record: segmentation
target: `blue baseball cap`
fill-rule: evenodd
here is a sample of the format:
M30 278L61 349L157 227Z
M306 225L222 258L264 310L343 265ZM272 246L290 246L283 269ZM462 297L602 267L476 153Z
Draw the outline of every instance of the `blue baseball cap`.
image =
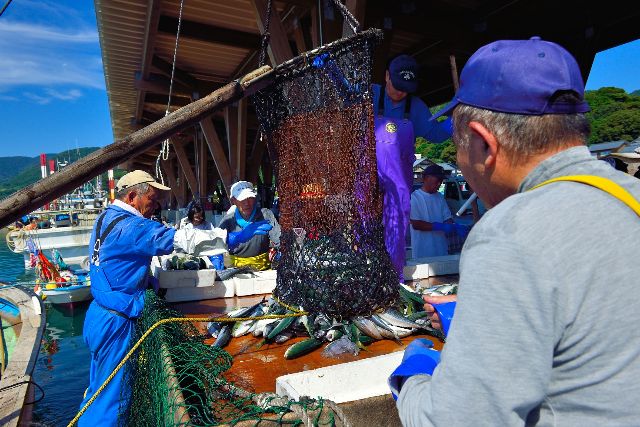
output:
M418 86L418 65L415 59L408 55L399 55L390 62L388 69L391 81L395 89L403 92L412 93L416 91Z
M458 104L462 104L499 112L528 115L585 113L591 109L584 100L584 85L578 64L572 55L558 44L543 40L539 37L533 37L527 40L500 40L481 47L469 59L462 70L460 78L460 86L451 102L442 110L432 117L433 120L443 115L449 115ZM582 101L578 103L569 103L556 100L558 95L567 92L574 92Z

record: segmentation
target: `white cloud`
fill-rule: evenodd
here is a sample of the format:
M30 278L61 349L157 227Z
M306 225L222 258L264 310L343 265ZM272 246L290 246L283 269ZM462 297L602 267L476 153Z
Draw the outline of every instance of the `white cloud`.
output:
M0 21L0 91L6 92L20 87L29 86L53 87L64 85L104 90L104 79L97 32L93 29L77 30L43 25L8 21Z
M80 90L75 89L71 89L64 91L60 91L48 88L44 90L44 94L40 94L31 92L24 92L23 97L36 103L41 105L45 105L50 104L53 100L70 101L74 101L84 95Z

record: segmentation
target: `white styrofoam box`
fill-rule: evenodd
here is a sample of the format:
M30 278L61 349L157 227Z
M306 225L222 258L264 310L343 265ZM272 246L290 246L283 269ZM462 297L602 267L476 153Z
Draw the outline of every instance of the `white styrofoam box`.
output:
M167 288L164 298L169 302L199 301L202 300L233 297L234 291L233 282L229 283L220 281L216 281L213 285L207 286L189 287Z
M407 260L407 264L404 268L404 275L406 279L415 280L441 275L458 274L459 272L459 268L460 254L455 254L453 255L449 255L433 257L428 257L412 259Z
M388 354L321 368L281 376L276 379L276 394L285 395L296 400L303 396L314 398L321 397L337 403L343 403L382 395L391 394L386 380L402 361L403 350Z
M234 276L235 286L235 292L236 296L241 296L265 294L269 294L275 289L277 274L276 270L267 270L246 274L238 274Z

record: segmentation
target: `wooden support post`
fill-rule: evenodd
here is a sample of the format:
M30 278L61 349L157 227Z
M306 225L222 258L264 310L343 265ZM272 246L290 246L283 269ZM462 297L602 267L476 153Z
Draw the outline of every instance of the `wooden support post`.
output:
M194 195L198 194L198 183L192 167L187 156L186 151L182 143L173 142L173 145L180 167L186 178L188 184L191 190Z
M245 179L246 166L246 162L247 128L247 99L243 99L238 102L237 115L237 158L238 160L236 170L238 179L242 180Z
M237 106L233 105L225 108L225 113L224 117L226 130L226 135L228 147L229 159L228 159L232 174L232 180L238 180L237 166L239 161L238 156L238 110Z
M254 142L249 163L249 167L247 172L247 176L248 180L254 183L257 183L258 175L259 168L261 167L262 161L264 154L265 144L265 140L260 138L261 135L259 131L258 131Z
M271 17L268 29L270 37L268 49L268 53L272 64L279 64L293 57L290 45L280 17L274 4L271 11ZM264 33L266 27L267 5L267 0L252 0L258 26L261 33Z
M188 186L186 177L181 167L178 167L177 170L178 170L178 174L179 186L178 186L180 193L180 197L183 201L183 204L179 207L185 207L187 203L190 199L188 195Z
M199 180L198 185L200 196L200 198L206 198L208 194L207 183L208 185L208 150L206 146L206 142L200 133L196 133L196 137L198 154L198 176Z
M311 47L312 49L318 47L320 44L320 38L321 40L320 33L320 25L319 14L317 5L313 6L310 12L311 22L311 27L310 29L312 46Z
M182 197L181 189L179 188L179 184L176 178L175 169L175 163L172 159L167 161L161 161L161 166L169 185L172 190L172 194L175 196L178 206L183 206L185 203L185 201Z
M233 182L233 177L229 162L228 162L221 142L210 118L205 118L200 121L200 126L219 174L222 180L226 192L228 193Z
M296 20L295 25L295 27L293 31L294 40L298 53L305 52L307 49L303 31L298 20Z

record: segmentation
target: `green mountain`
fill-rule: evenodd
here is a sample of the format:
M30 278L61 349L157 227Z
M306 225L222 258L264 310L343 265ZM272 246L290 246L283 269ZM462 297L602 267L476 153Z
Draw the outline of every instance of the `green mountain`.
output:
M24 187L34 183L41 178L40 162L39 156L33 157L14 156L10 157L0 157L0 199L4 198ZM64 161L70 164L83 157L99 149L99 147L87 147L72 150L68 150L58 153L46 153L47 159L56 159L61 162Z

